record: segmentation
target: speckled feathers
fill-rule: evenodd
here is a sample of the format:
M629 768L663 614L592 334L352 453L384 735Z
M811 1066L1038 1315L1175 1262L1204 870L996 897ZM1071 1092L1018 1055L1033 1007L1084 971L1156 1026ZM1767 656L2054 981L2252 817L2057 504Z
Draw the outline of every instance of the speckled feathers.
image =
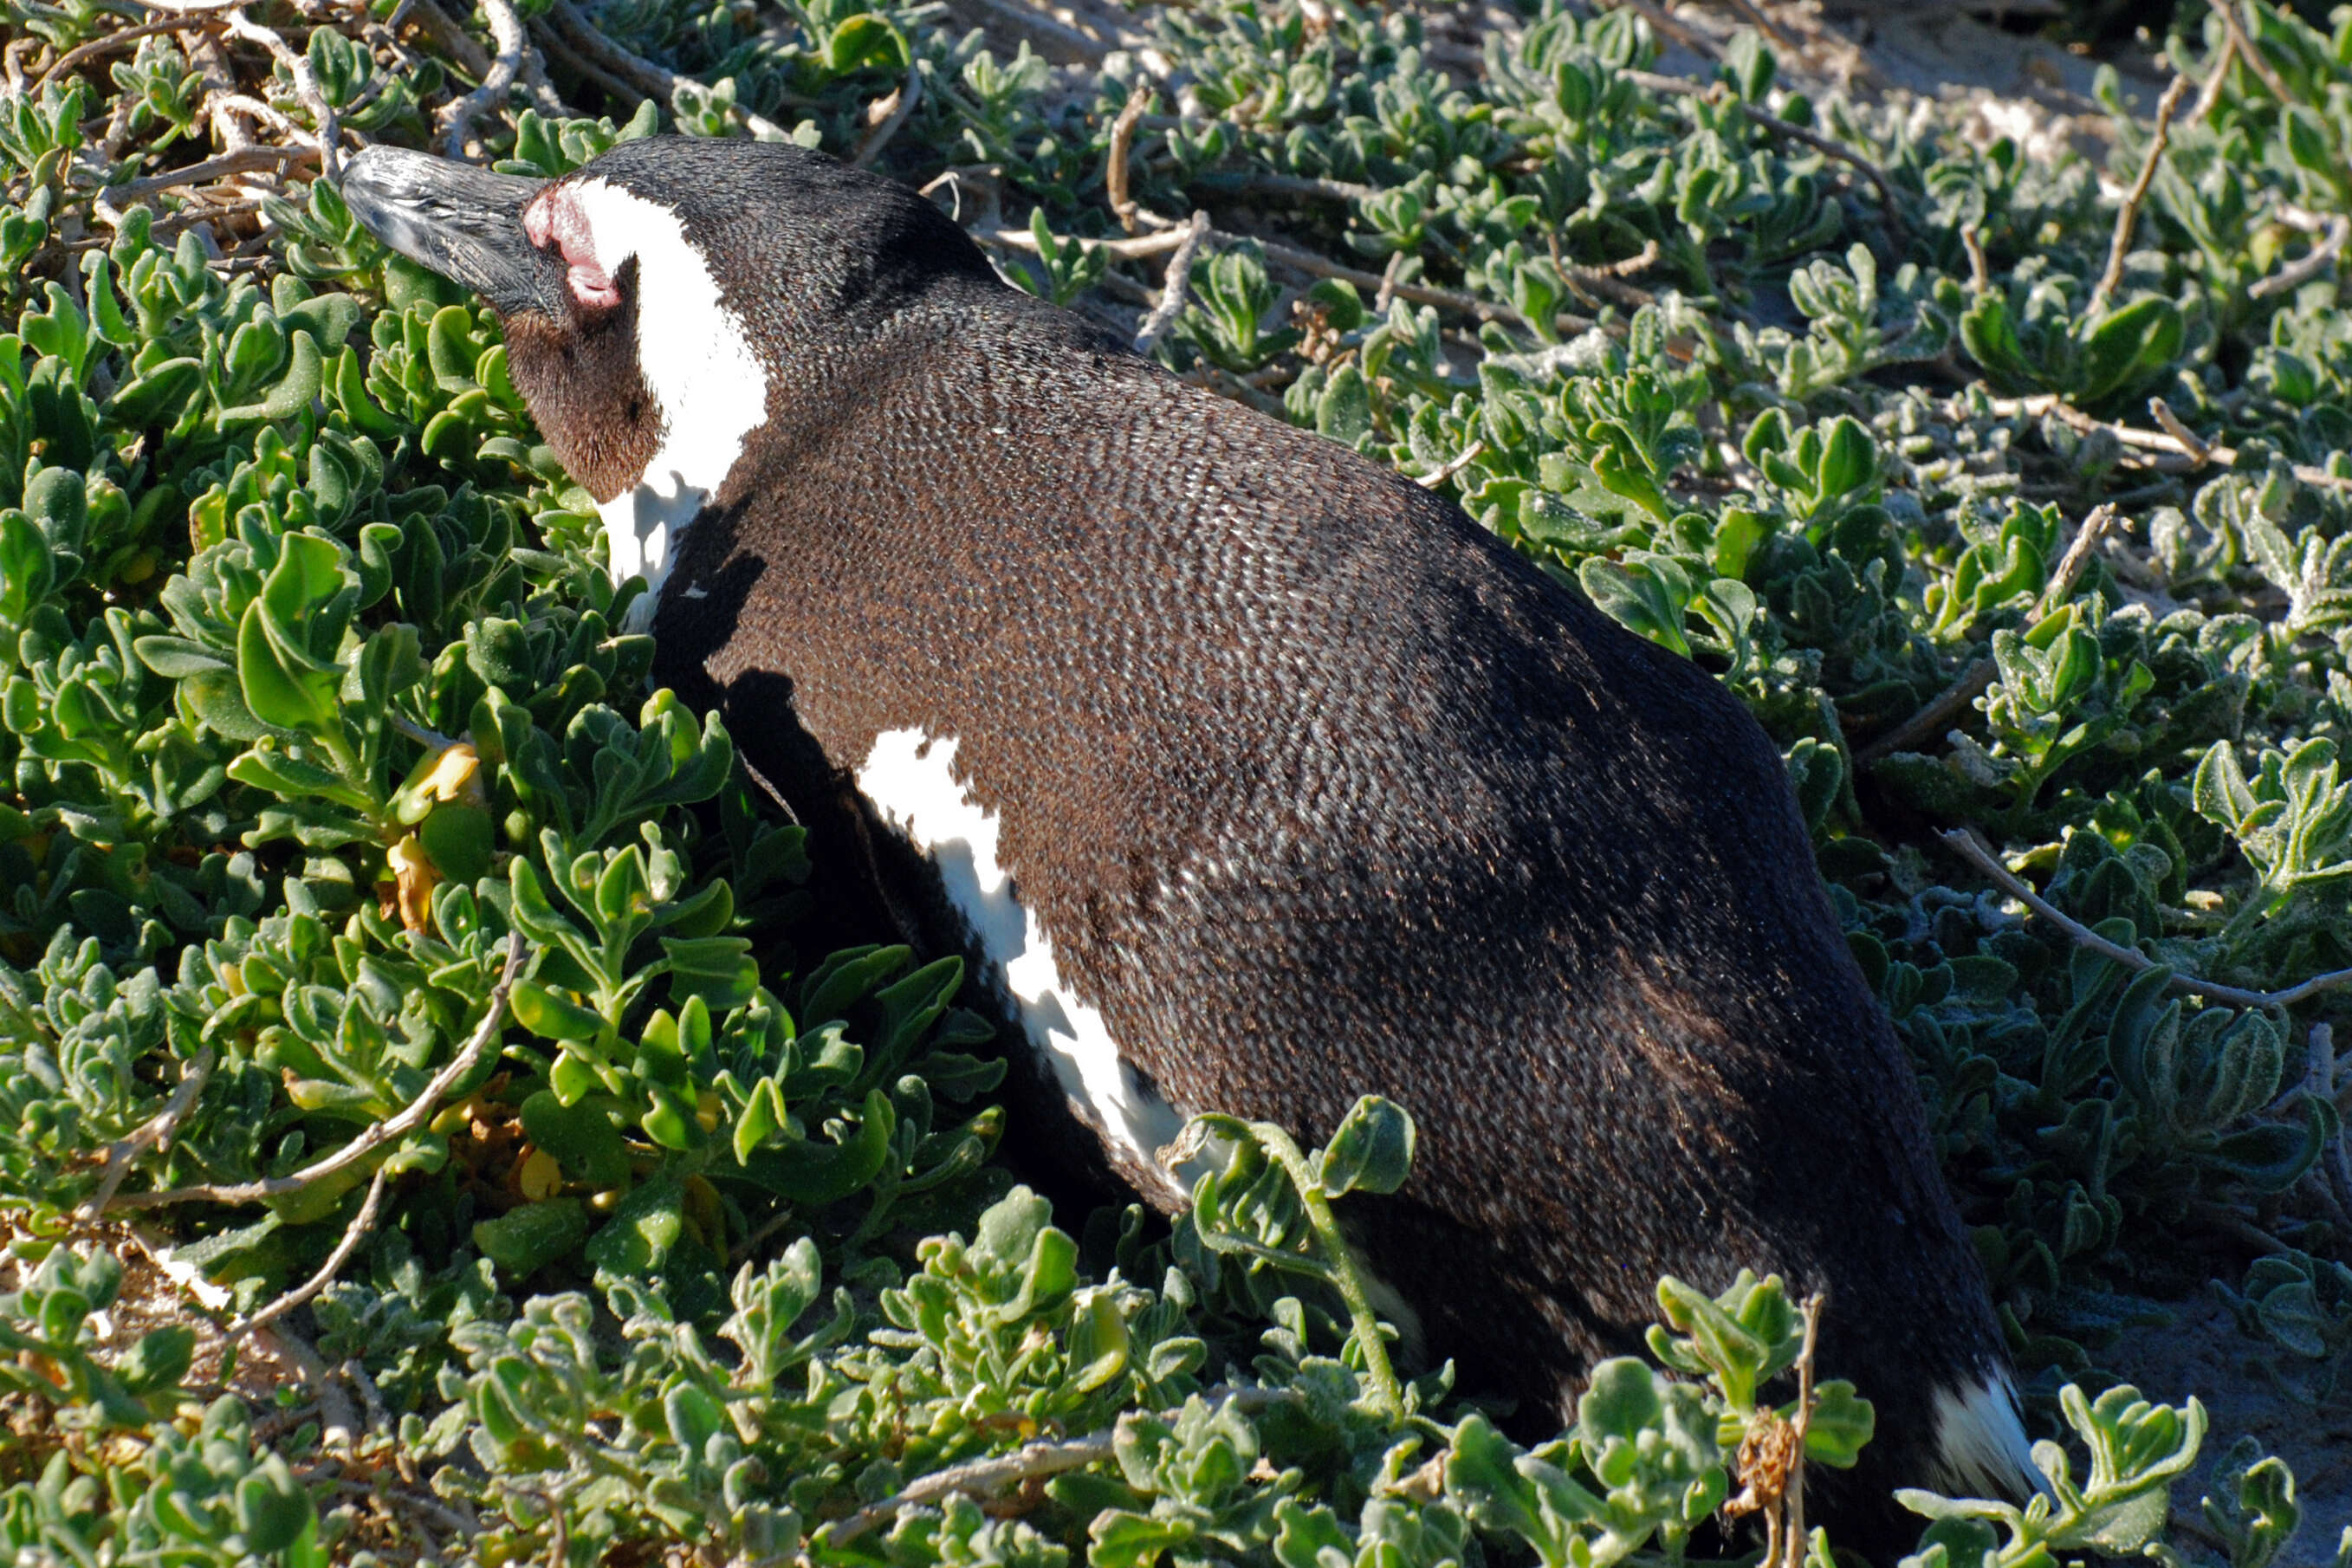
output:
M624 146L584 172L673 209L761 358L767 406L685 539L654 625L661 679L721 710L747 756L812 815L854 806L853 775L892 731L952 741L953 778L992 822L993 852L1050 946L1061 985L1099 1016L1142 1090L1182 1111L1214 1109L1323 1134L1363 1091L1406 1104L1422 1126L1416 1173L1394 1200L1357 1200L1371 1267L1418 1309L1435 1352L1462 1359L1465 1381L1563 1411L1591 1360L1635 1348L1664 1272L1719 1289L1744 1265L1831 1292L1824 1359L1879 1404L1885 1443L1869 1449L1857 1494L1937 1476L1936 1405L1992 1413L2006 1373L1985 1289L1935 1166L1910 1067L1843 945L1775 750L1740 704L1701 670L1624 632L1437 497L1329 442L1177 381L1089 324L1004 287L947 217L911 193L793 149L659 141ZM516 378L557 440L578 398L516 357ZM919 886L923 868L866 811L884 870ZM1155 1197L1168 1193L1112 1139L1105 1156Z

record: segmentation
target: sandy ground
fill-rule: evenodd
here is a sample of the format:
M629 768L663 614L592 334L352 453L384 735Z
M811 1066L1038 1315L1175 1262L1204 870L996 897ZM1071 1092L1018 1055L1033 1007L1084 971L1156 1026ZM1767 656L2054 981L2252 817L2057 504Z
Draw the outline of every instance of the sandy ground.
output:
M2197 1468L2174 1485L2175 1518L2196 1521L2200 1499L2209 1494L2213 1463L2243 1434L2284 1460L2297 1479L2304 1521L2275 1568L2328 1568L2352 1540L2352 1398L2340 1396L2326 1409L2312 1404L2312 1363L2284 1354L2242 1333L2227 1309L2209 1297L2170 1304L2176 1317L2171 1324L2132 1329L2096 1356L2100 1364L2134 1384L2150 1400L2179 1405L2193 1394L2209 1412L2210 1426Z

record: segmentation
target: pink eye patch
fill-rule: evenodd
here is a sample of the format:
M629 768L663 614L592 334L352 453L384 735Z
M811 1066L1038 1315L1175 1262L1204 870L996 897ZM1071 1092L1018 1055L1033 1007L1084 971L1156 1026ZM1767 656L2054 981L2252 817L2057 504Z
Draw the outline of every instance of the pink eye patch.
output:
M617 305L620 297L617 286L597 260L590 222L572 186L564 185L543 192L526 206L522 223L530 243L541 248L555 245L567 267L567 284L576 300L583 306L601 309Z

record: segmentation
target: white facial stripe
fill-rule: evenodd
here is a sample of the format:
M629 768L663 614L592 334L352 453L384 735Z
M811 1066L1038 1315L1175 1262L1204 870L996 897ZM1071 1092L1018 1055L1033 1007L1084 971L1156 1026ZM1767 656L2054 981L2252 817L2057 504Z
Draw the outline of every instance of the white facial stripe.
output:
M898 729L878 735L856 781L882 819L933 860L951 902L969 925L1035 1048L1044 1053L1065 1093L1090 1107L1108 1135L1124 1144L1156 1171L1155 1152L1176 1138L1184 1119L1173 1107L1144 1092L1121 1057L1100 1014L1078 999L1058 973L1050 941L1039 922L1019 904L1012 880L998 858L999 824L952 776L957 739L933 740L919 729Z
M767 382L742 322L721 300L715 279L673 211L599 179L569 186L568 194L585 218L597 268L614 279L626 260L636 259L638 364L662 419L661 444L636 481L599 508L608 540L609 569L615 583L641 574L650 587L626 617L631 630L648 626L661 588L674 564L680 537L708 497L719 489L741 454L746 437L766 419Z
M2023 1429L2014 1387L2006 1373L1996 1373L1977 1385L1939 1387L1934 1398L1934 1422L1938 1463L1934 1480L1938 1489L1958 1496L2013 1497L2025 1490L2046 1490L2048 1482L2033 1463L2032 1447Z

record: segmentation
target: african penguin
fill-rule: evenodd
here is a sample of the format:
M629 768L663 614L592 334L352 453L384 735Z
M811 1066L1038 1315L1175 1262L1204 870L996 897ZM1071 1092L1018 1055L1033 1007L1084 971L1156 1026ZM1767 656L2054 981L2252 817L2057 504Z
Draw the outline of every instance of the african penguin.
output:
M1355 1199L1367 1260L1468 1388L1516 1393L1543 1424L1563 1416L1595 1359L1637 1350L1662 1273L1720 1290L1743 1266L1828 1291L1823 1363L1877 1403L1880 1436L1853 1476L1824 1482L1838 1539L1882 1548L1916 1540L1885 1498L1895 1484L2017 1493L2033 1473L1988 1292L1935 1163L1912 1070L1841 937L1776 749L1740 703L1703 671L1621 628L1434 494L1347 449L1178 380L1086 321L1003 285L972 241L914 192L804 150L728 141L650 139L543 184L378 147L352 161L342 191L355 214L396 249L482 294L504 320L511 376L565 467L600 500L615 577L642 574L660 679L721 710L748 759L802 805L869 834L882 880L907 889L975 960L1028 1052L1014 1051L1060 1124L1150 1202L1171 1209L1184 1190L1156 1157L1191 1112L1213 1109L1324 1136L1362 1091L1389 1095L1419 1119L1417 1169L1393 1200Z

